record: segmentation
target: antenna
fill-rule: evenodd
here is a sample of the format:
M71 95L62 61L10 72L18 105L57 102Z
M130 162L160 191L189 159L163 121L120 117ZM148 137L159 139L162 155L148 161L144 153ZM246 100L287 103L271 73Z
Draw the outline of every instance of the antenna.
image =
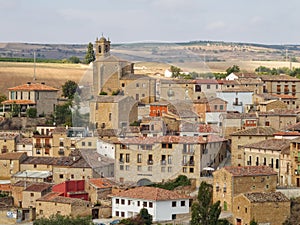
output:
M36 53L35 50L33 56L34 54L34 74L33 81L37 80L36 79Z

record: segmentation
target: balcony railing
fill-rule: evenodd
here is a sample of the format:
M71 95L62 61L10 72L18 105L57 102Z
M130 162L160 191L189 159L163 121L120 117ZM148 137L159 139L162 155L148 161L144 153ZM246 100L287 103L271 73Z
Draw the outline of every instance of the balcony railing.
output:
M244 104L241 102L233 102L233 105L238 106L242 106Z
M148 160L147 163L149 165L153 165L153 160Z

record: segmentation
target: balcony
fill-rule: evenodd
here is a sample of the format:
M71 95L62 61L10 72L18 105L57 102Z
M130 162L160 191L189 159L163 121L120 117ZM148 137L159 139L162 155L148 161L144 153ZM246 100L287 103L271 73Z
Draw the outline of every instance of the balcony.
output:
M193 155L194 154L194 150L189 149L191 150L185 149L183 149L182 152L182 154L186 154Z
M236 106L242 106L244 104L241 102L233 102L233 105Z
M189 161L188 164L190 166L194 166L195 164L195 162L193 161Z
M42 148L42 144L40 143L35 143L34 147L35 145L35 148Z
M161 160L161 165L166 165L166 160Z
M44 146L46 148L51 148L51 144L49 143L45 143Z

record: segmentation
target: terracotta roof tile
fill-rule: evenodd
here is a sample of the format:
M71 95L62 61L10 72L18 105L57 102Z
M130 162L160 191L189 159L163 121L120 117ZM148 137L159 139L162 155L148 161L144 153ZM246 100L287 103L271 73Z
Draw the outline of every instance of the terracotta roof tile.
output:
M20 135L19 133L13 132L0 132L0 139L2 140L7 139L5 140L10 140L14 139Z
M244 145L243 147L251 148L262 149L278 151L280 151L285 148L289 148L290 144L290 140L284 139L267 139L269 140L264 140L256 143L248 144Z
M287 75L284 74L280 75L263 75L259 77L264 81L299 81L300 83L300 79L298 79L294 77Z
M295 111L296 110L280 109L274 109L272 110L271 110L267 112L258 112L258 115L261 116L279 116L277 115L282 116L291 116L296 117L297 115Z
M282 193L280 192L270 192L266 193L260 192L256 192L252 193L244 193L243 195L250 200L250 202L256 203L271 202L287 202L291 201Z
M63 193L59 193L51 192L36 200L37 201L55 202L59 203L68 204L89 204L90 202L81 199L75 198L73 198L59 196Z
M8 192L11 191L11 184L0 184L0 191Z
M13 91L36 91L34 90L41 91L58 91L58 89L52 87L39 83L31 83L29 84L25 84L10 88L8 88L8 90Z
M36 184L32 184L25 189L24 191L37 192L41 192L48 189L52 186L51 184L43 183L34 183Z
M292 125L287 126L285 129L291 131L300 131L300 122L298 122Z
M36 103L34 101L30 100L7 100L0 103L3 104L15 104L20 105L24 104L35 105Z
M277 130L271 127L253 127L255 128L251 128L247 129L232 133L231 136L262 136L260 135L269 136L273 136L274 133L278 131Z
M117 193L112 196L117 197L123 197L137 199L141 199L157 201L171 200L180 199L188 199L191 197L184 195L179 194L176 192L167 190L159 188L151 187L147 187L143 186L145 187L138 187Z
M277 174L273 169L268 166L226 166L224 167L230 174L231 172L232 176L238 176L236 177L243 176L254 176L273 175L277 175Z
M273 96L283 99L297 99L297 97L285 94L277 95L278 94L273 94Z
M25 155L26 155L26 153L20 152L8 152L10 153L6 153L0 154L0 160L18 160Z
M108 180L104 178L90 178L88 182L96 187L101 189L101 188L105 189L103 188L111 188L113 186L111 181Z

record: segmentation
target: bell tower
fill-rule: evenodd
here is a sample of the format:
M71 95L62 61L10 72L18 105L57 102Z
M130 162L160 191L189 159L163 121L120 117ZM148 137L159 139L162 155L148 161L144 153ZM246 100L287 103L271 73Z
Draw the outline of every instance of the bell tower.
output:
M110 55L110 42L108 37L108 40L104 37L103 36L99 39L97 38L95 43L96 47L96 59L101 58L106 57Z

